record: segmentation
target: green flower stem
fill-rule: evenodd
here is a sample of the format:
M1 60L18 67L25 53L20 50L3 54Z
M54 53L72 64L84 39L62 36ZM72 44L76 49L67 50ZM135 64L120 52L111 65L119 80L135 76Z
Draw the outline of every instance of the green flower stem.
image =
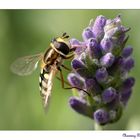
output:
M105 130L102 128L104 127L100 125L95 122L94 123L94 130L98 130L96 131L101 130Z

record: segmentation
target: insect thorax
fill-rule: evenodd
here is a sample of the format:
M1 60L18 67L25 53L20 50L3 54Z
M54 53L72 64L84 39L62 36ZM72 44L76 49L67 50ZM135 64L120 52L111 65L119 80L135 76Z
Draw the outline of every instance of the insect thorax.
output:
M58 57L59 57L59 53L57 53L54 49L50 48L49 48L44 55L44 58L43 59L45 64L48 65L53 65Z

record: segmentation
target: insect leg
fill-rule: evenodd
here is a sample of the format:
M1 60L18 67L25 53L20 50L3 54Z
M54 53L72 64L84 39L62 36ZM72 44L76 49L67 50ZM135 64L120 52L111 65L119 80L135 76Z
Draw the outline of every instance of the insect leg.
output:
M63 89L75 89L73 88L80 90L81 90L86 93L90 96L90 94L86 91L85 90L78 87L64 87L64 83L65 83L63 76L62 71L60 67L58 67L58 69L60 72L60 78L59 79L61 80L61 84ZM67 84L69 85L68 82Z
M62 64L60 65L65 69L69 71L71 71L71 69Z
M71 54L63 56L64 59L69 59L73 57L74 57L74 53Z
M66 81L64 79L64 83L69 86L71 85ZM60 82L61 80L61 78L57 76L56 77Z
M70 49L70 52L72 52L76 50L76 47L74 47Z

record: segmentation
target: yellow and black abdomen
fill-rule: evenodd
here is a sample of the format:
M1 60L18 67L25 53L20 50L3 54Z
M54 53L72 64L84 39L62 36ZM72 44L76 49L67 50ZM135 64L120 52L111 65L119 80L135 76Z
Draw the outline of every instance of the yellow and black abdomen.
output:
M52 70L52 66L50 65L51 66L46 66L43 68L41 70L39 78L39 83L40 93L42 97L43 101L44 107L47 107L50 95L51 95L52 87L53 83L52 80L55 74L55 72L56 71Z

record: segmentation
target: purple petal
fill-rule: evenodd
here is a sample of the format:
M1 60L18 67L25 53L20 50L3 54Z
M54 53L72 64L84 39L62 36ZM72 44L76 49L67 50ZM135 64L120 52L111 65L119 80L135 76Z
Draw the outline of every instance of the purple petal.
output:
M75 87L82 88L83 86L83 82L81 78L77 75L73 73L71 73L68 75L68 79L69 83L73 86L71 87Z
M130 56L132 54L133 50L133 48L129 46L130 47L125 47L122 52L122 56L126 58Z
M104 55L100 60L101 65L105 67L110 67L113 63L115 61L115 57L112 53L108 53Z
M85 42L89 40L87 39L94 38L94 35L91 29L92 28L88 28L84 29L84 30L82 34L83 39Z
M101 90L98 84L95 79L91 78L89 78L85 80L85 86L88 92L93 94L94 96L99 93L101 92Z
M102 99L104 103L108 103L114 100L116 96L116 90L114 88L110 87L110 88L105 89L102 94Z
M122 61L122 62L121 66L122 70L129 71L134 67L134 59L130 57L128 58L124 58Z
M108 78L108 73L106 69L107 68L101 67L103 68L98 69L96 72L95 76L97 80L99 83L106 82Z
M132 92L131 88L130 90L125 90L127 91L120 92L120 99L124 105L126 105L131 96Z
M108 19L110 20L107 20L104 30L105 32L105 36L108 37L113 38L113 41L117 43L118 44L122 43L123 39L124 41L125 36L125 32L126 28L125 27L121 25L121 21L120 16L118 16L114 19L112 20Z
M106 110L102 109L99 109L95 111L93 115L95 121L100 124L106 124L109 120L109 114Z
M93 58L99 58L101 54L100 48L98 44L96 39L92 38L88 40L88 44L87 44L90 57Z
M70 43L72 46L77 45L81 45L81 42L78 40L74 38L72 38L71 40L70 38Z
M82 61L81 61L77 59L73 59L71 63L72 67L75 69L76 69L83 68L81 69L86 68Z
M89 74L89 72L84 64L81 60L76 59L72 60L72 63L71 64L76 73L77 73L81 76L83 77L87 77Z
M92 118L92 108L88 105L87 105L86 101L83 100L77 97L71 97L69 101L70 106L77 112L81 114L89 117Z
M124 91L122 92L130 90L134 85L135 83L135 79L132 77L131 77L127 78L127 79L123 81L121 88L121 91Z
M104 27L106 23L106 18L103 16L101 15L97 17L92 28L92 30L96 38L103 36L104 32Z
M76 48L75 52L78 56L79 55L84 51L85 51L86 47L86 43L85 42L81 42L78 40L74 38L73 38L70 40L71 48Z
M101 49L104 54L112 51L113 49L113 44L111 40L112 39L107 38L103 38L103 39L100 44Z
M110 109L116 109L120 106L120 102L118 94L116 94L114 99L110 102L106 104L107 108Z

